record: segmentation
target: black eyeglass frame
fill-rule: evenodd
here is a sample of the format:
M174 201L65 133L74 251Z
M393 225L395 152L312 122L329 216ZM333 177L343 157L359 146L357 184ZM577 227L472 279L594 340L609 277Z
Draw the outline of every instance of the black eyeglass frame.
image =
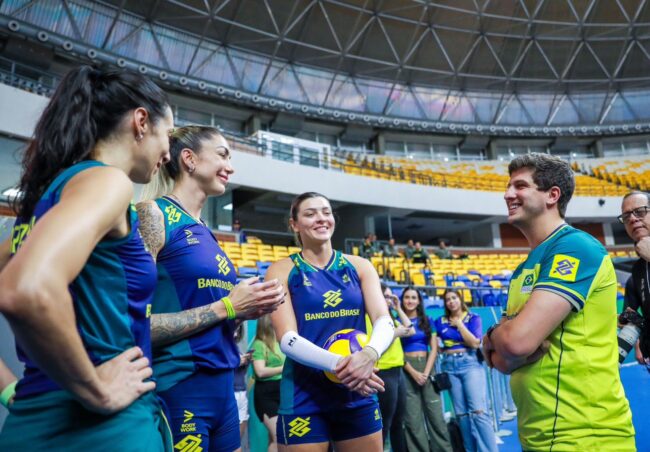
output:
M650 210L650 206L645 206L641 206L631 210L623 213L617 217L618 221L623 224L627 223L633 214L637 219L641 220L647 215Z

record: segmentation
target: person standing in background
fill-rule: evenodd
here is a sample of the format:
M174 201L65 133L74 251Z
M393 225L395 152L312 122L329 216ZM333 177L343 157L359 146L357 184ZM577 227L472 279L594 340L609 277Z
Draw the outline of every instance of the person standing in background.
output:
M407 287L402 294L402 308L408 319L410 327L414 330L414 334L401 339L405 357L406 385L407 402L404 422L407 448L410 451L452 451L447 426L443 416L441 399L435 390L430 377L433 370L438 350L438 341L431 329L432 321L425 313L421 293L412 287Z
M242 342L244 347L247 345L243 336L244 323L240 323L234 334L235 341L240 349L240 363L239 367L235 369L234 380L234 391L237 404L239 419L239 424L242 452L249 452L248 424L249 417L248 398L247 374L249 365L252 360L252 351L242 353Z
M466 452L498 452L492 421L488 412L488 387L485 371L478 355L482 333L481 317L470 312L463 300L461 291L449 289L443 294L445 314L434 321L438 337L442 342L442 371L448 373L451 383L451 395L455 413L459 423Z
M256 413L267 429L269 437L268 444L268 452L277 452L277 442L276 429L278 412L280 401L280 383L285 359L285 355L281 351L274 332L269 315L258 318L256 336L253 345L252 359L255 378L254 397L254 404Z
M381 287L395 326L394 340L388 349L378 361L377 366L379 370L377 374L384 382L385 391L377 394L383 423L382 431L384 446L390 434L390 441L392 452L407 452L404 435L404 413L406 405L406 382L403 374L404 356L400 338L409 337L415 333L410 321L402 309L399 299L393 294L390 288L382 284ZM369 336L372 332L372 325L368 316L366 314L366 330Z
M624 309L636 312L640 309L645 321L645 327L635 345L635 359L641 364L650 364L650 289L649 285L650 239L650 218L647 214L650 210L650 200L648 194L644 192L630 192L623 197L621 209L622 213L617 219L623 224L628 235L634 242L637 253L640 257L634 264L630 277L626 284Z

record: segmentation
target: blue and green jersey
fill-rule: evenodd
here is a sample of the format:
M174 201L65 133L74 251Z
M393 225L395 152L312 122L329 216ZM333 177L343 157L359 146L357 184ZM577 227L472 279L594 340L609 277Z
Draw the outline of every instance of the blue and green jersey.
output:
M365 333L365 306L359 277L353 265L338 251L334 251L330 260L324 269L319 269L308 263L300 253L290 255L294 265L288 277L288 288L291 298L299 335L320 347L324 346L328 338L336 332L345 329L355 329ZM322 371L298 363L287 357L284 365L281 386L280 415L319 413L365 405L373 402L373 398L365 398L327 379Z
M156 267L151 255L146 251L138 229L138 217L132 204L127 211L131 229L127 236L117 239L106 238L100 241L91 253L81 271L69 286L75 312L77 328L87 353L94 364L98 365L134 346L139 346L151 361L150 323L149 319L153 293L156 281ZM67 182L73 177L84 170L105 164L97 161L82 161L62 171L49 186L38 202L31 218L17 218L13 230L11 254L15 254L24 240L29 236L32 226L59 202L61 194ZM18 356L25 364L25 374L17 386L17 399L61 389L25 355L17 344Z
M180 204L168 197L162 197L155 201L163 213L165 228L165 243L157 257L158 279L153 306L153 314L175 313L208 305L228 295L237 283L235 268L220 246L209 228L186 212ZM157 349L154 359L154 374L159 392L164 391L201 369L209 371L238 368L240 361L239 351L234 340L235 320L224 320L215 325L189 337Z

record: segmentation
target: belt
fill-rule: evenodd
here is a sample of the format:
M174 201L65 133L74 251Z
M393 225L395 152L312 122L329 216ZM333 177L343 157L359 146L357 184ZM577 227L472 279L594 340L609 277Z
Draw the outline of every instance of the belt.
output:
M445 356L447 358L459 358L467 355L474 354L475 354L475 352L465 351L467 352L449 353L444 353L443 356Z

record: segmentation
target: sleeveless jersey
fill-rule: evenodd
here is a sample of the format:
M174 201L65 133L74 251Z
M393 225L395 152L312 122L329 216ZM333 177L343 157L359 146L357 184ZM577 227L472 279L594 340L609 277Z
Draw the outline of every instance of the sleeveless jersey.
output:
M78 331L91 361L97 365L110 359L131 347L138 346L143 350L145 356L151 360L150 325L149 318L153 293L156 281L156 269L151 255L146 251L138 229L138 219L135 208L132 204L129 209L130 232L126 237L115 239L105 238L98 243L79 274L69 286L75 312ZM67 182L75 175L89 168L105 165L96 161L83 161L63 170L50 185L37 204L31 218L17 218L13 230L11 250L12 257L28 236L34 224L59 202L61 193ZM24 377L18 382L16 398L20 398L61 389L27 357L17 344L18 357L25 363Z
M294 265L288 277L288 289L290 294L297 323L298 334L318 346L323 347L328 338L337 331L344 329L355 329L365 333L365 308L359 277L353 265L338 251L334 251L331 260L324 269L318 269L306 262L299 253L289 256ZM365 398L327 379L322 371L297 363L287 356L284 367L281 384L281 399L279 413L284 415L319 413L362 406L373 403L373 398Z
M170 198L164 197L155 201L164 215L165 229L165 245L159 252L157 261L158 279L153 306L153 314L174 313L207 305L228 295L237 283L235 268L223 251L209 228L186 212L181 205ZM162 392L201 369L211 371L237 368L240 362L239 351L234 340L235 320L224 320L213 326L182 340L167 345L156 351L154 362L154 372L157 382L157 391Z

